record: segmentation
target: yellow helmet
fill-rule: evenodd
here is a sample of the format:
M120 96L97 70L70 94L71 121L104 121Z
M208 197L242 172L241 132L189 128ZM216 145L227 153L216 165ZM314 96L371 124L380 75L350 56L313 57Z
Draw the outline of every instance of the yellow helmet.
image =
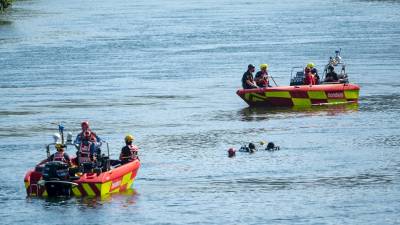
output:
M310 69L315 67L315 64L312 62L311 62L307 64L307 68L311 68Z
M130 135L126 135L125 140L125 142L130 142L134 140L134 137L133 136L129 134Z
M57 143L56 145L55 143L55 147L58 151L59 150L64 148L64 145L59 143Z
M268 68L268 64L261 64L260 67L260 69L267 69Z

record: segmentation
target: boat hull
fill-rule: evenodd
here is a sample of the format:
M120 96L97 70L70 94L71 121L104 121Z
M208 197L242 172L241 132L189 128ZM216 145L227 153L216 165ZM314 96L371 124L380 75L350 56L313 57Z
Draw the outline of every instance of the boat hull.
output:
M79 197L84 196L103 196L114 193L123 192L131 188L134 181L140 165L140 160L134 160L134 161L105 172L99 174L95 173L84 173L79 179L69 182L62 182L64 186L69 185L70 190L68 190L71 195ZM42 172L35 170L31 170L27 172L24 181L26 190L28 196L32 196L45 197L49 196L48 183L55 183L52 181L47 183L43 179Z
M350 84L323 84L321 85L310 85L288 86L253 89L241 89L237 91L237 95L241 97L249 106L274 107L307 107L315 105L327 105L353 103L358 102L359 94L360 89L358 85Z

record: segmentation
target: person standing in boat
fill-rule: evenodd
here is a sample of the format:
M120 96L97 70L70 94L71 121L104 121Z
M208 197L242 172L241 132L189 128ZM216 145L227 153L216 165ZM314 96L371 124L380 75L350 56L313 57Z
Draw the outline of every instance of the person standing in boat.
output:
M84 120L81 124L82 131L77 136L74 142L78 149L77 155L79 164L80 163L94 161L95 159L95 154L100 152L101 140L96 134L96 133L91 131L89 127L89 122Z
M260 87L272 87L269 84L268 68L268 64L261 64L260 67L260 71L257 72L255 76L255 81L257 86Z
M243 74L242 81L242 85L243 89L251 89L258 88L258 87L254 81L253 73L255 70L255 66L249 63L247 71Z
M67 163L70 167L71 165L71 161L69 155L65 152L64 145L62 144L57 143L56 145L55 143L56 152L53 154L48 158L48 161L59 161Z
M315 80L313 75L312 74L310 69L306 67L304 71L305 75L304 82L305 85L315 85Z
M136 159L138 159L138 148L137 146L132 144L134 137L130 134L125 137L125 144L126 144L121 150L120 156L119 158L121 162L121 164L125 164L132 161Z
M334 67L331 65L329 65L328 68L328 72L325 77L324 81L327 82L337 82L339 81L337 73L334 71Z
M308 63L306 67L310 69L311 73L313 76L315 83L315 84L319 84L320 82L320 77L319 77L317 68L316 68L314 63L313 62L309 62L311 63Z

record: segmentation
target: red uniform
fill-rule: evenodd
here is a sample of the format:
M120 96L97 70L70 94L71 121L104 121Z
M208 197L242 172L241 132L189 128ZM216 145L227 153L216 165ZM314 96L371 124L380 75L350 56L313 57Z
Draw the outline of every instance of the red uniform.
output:
M316 83L315 77L310 73L312 72L308 72L308 74L307 72L305 76L304 83L306 85L315 85Z

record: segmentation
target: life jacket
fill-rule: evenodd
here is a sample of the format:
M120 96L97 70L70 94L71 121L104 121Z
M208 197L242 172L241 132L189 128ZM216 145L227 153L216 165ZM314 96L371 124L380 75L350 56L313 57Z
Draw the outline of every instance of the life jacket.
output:
M64 156L64 152L57 152L53 154L53 160L51 161L58 161L67 162L66 158Z
M316 84L315 77L309 72L305 75L304 84L307 85L314 85Z
M129 148L130 152L130 155L122 155L121 158L123 161L131 161L137 158L138 148L138 147L132 144L130 145L126 145L125 148Z
M131 156L133 159L137 157L138 149L138 147L134 145L128 145L129 148L131 152Z
M262 87L267 87L269 86L268 73L262 74L262 71L258 71L260 72L257 72L256 77L257 82L256 80L256 82L257 86ZM259 73L261 73L261 76L258 76ZM263 79L260 79L261 78Z
M268 87L269 83L268 79L266 78L267 79L263 79L259 81L255 84L257 84L257 86L262 87Z
M85 137L83 132L82 131L80 135L81 139L81 143L80 144L78 154L79 152L79 163L87 162L91 162L92 161L91 158L90 159L92 145L94 145L96 141L96 134L93 132L92 131L89 137Z

